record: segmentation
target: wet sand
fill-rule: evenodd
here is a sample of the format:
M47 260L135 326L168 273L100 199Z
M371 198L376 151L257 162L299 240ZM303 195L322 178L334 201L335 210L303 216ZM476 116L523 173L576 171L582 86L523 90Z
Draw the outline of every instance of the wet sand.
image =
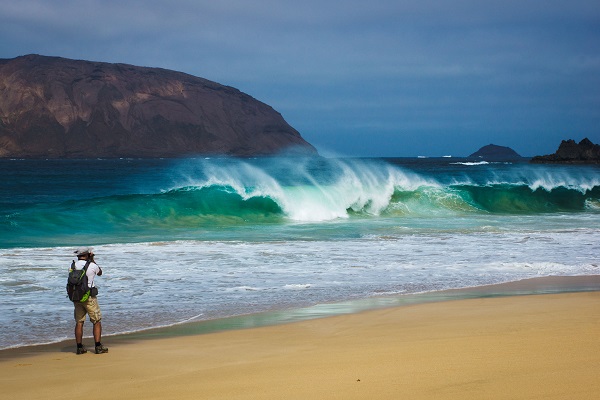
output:
M108 354L75 355L73 342L4 351L0 352L0 379L3 396L9 399L64 399L89 395L101 399L341 399L574 399L595 398L600 390L600 291L497 297L498 287L487 287L493 296L399 306L265 327L145 340L106 338L103 342L111 348ZM531 284L548 284L537 280L510 286L517 292L531 290ZM578 277L564 282L574 283L577 278L587 285L598 281L598 277Z

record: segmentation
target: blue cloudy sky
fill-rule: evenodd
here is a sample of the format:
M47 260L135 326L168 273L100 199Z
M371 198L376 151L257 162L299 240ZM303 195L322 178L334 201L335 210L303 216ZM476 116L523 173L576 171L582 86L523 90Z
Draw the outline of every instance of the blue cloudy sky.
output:
M564 138L600 140L600 2L596 0L417 0L305 0L301 1L253 0L21 0L0 2L0 59L32 53L98 61L118 62L178 70L235 87L274 107L283 117L323 154L358 156L416 156L467 155L487 144L508 145L524 156L553 153Z

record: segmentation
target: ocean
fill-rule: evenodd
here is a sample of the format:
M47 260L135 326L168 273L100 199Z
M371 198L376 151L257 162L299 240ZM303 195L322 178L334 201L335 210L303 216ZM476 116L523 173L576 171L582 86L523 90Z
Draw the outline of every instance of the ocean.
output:
M600 275L600 166L531 165L526 162L497 163L456 158L341 159L272 157L252 159L223 158L83 160L0 160L0 349L72 340L73 307L66 296L65 283L75 247L92 246L105 275L97 278L104 336L265 312L284 312L312 306L364 299L392 297L515 281L532 277ZM86 323L86 336L91 335L91 323Z

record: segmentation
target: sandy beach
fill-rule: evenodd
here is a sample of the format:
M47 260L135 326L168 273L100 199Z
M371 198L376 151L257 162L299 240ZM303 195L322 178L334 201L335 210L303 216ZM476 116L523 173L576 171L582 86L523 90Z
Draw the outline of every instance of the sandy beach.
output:
M0 352L0 377L3 399L59 399L89 396L99 399L535 399L594 399L600 390L600 292L572 293L485 298L429 303L382 309L280 325L199 335L148 340L104 340L111 352L103 355L89 354L76 356L72 342Z

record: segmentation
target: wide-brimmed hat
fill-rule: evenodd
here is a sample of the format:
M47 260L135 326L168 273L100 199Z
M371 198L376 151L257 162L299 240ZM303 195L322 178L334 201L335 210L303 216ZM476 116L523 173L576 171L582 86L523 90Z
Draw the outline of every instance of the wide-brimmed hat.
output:
M74 253L79 256L80 256L93 253L93 249L90 247L80 247L76 249Z

